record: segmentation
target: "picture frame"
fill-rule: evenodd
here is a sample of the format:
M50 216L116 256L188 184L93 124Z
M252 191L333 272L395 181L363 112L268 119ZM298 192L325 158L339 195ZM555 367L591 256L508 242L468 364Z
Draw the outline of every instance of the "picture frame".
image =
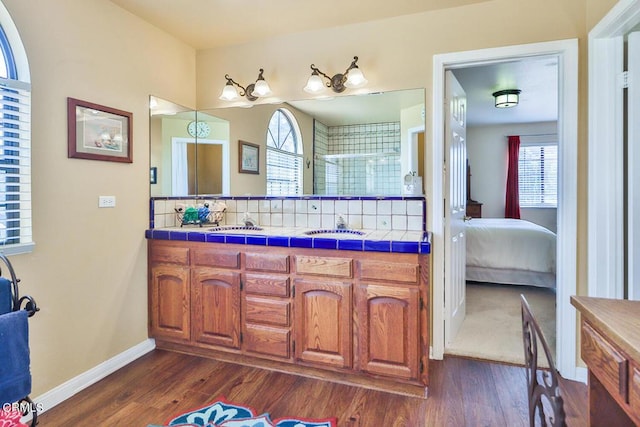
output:
M259 145L240 140L239 141L239 173L259 174L259 152L260 148Z
M68 127L68 158L74 158L117 162L132 163L132 113L69 97L67 101Z
M157 184L157 167L150 167L150 184Z

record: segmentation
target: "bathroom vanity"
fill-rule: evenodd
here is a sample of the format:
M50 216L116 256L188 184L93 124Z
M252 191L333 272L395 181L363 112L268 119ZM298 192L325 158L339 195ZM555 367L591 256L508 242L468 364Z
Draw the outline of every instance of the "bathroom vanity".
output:
M428 242L399 242L375 240L345 235L345 239L278 235L272 233L286 234L287 230L271 230L265 235L235 230L210 232L205 228L177 228L147 230L149 256L149 333L159 348L190 353L227 361L408 395L426 397L428 383L430 246Z

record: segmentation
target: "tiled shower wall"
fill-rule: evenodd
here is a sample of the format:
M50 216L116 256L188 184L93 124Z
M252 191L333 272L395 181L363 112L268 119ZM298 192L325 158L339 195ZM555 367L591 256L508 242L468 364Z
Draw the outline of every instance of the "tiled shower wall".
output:
M314 151L317 155L315 161L315 178L317 194L337 194L382 195L401 194L400 165L401 136L399 122L338 126L328 127L316 121L314 131Z
M151 198L150 228L161 228L178 226L175 209L178 204L196 207L206 202L212 207L215 201L223 201L227 207L223 225L239 225L243 223L243 217L246 213L260 225L272 227L335 228L338 215L342 215L347 221L349 228L355 229L425 231L425 221L426 203L424 197L390 197L386 198L366 197L350 197L346 198L313 196L296 198L248 197L186 198Z

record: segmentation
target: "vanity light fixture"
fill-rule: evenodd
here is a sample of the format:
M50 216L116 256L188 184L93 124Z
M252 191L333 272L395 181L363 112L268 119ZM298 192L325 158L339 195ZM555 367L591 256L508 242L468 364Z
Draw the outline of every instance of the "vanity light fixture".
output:
M227 82L223 89L222 93L219 99L223 100L232 101L237 99L241 96L245 96L250 101L254 101L261 97L271 96L272 92L268 84L263 77L263 71L262 67L259 71L259 75L255 83L249 84L246 88L236 82L227 74L225 76ZM237 88L241 89L239 92Z
M518 89L508 89L506 90L501 90L493 93L492 95L495 99L495 108L509 108L518 105L519 101L519 95L522 91Z
M357 65L358 57L354 55L354 59L345 72L341 74L339 73L331 77L321 71L312 63L310 67L313 71L304 89L307 93L317 94L324 90L325 86L331 88L334 92L341 93L347 88L356 88L364 86L368 82ZM326 78L328 81L324 82L322 77Z

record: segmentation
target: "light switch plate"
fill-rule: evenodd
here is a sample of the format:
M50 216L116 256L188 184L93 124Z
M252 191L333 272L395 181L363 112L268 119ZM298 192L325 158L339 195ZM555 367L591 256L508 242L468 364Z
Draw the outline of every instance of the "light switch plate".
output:
M116 205L116 197L114 196L99 196L99 203L98 207L101 208L114 208Z

